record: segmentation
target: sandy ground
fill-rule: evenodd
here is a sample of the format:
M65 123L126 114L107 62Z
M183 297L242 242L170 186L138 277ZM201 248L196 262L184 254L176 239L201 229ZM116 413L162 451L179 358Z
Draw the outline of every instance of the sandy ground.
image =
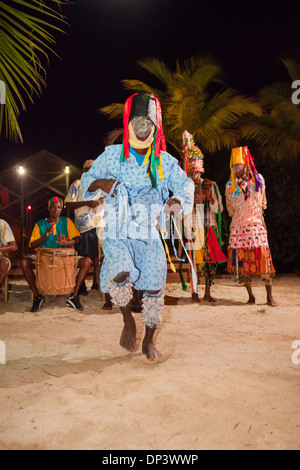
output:
M227 277L218 279L212 291L218 303L196 305L189 302L189 292L182 292L179 285L167 285L166 293L179 299L178 305L166 307L164 315L165 323L156 336L156 346L164 356L160 362L152 365L141 352L140 344L143 332L140 314L135 314L138 328L139 348L135 354L128 353L118 345L122 326L122 318L117 308L110 312L101 311L102 297L95 291L81 301L87 307L82 314L64 307L65 298L47 299L47 307L37 314L30 314L30 293L23 283L13 284L8 307L3 304L3 293L0 300L0 339L6 343L6 365L0 365L0 449L69 449L142 450L259 449L300 449L300 363L300 353L292 349L293 342L300 339L300 278L296 276L279 277L275 279L274 296L280 304L279 309L265 306L265 288L260 283L256 284L257 303L254 307L245 305L247 298L245 290L237 286Z

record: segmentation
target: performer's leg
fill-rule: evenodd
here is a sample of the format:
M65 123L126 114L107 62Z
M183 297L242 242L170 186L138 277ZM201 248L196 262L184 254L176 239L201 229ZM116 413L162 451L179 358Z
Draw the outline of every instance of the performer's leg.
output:
M249 297L247 304L251 305L255 304L256 300L252 289L252 279L251 275L247 275L242 273L242 268L240 268L239 271L239 284L245 286L248 293Z
M205 294L203 298L204 302L205 301L211 302L212 303L217 301L213 298L212 297L210 292L211 286L212 281L210 277L207 275L205 279Z
M121 309L123 316L124 327L123 328L120 340L120 346L129 351L130 352L135 352L136 348L136 326L134 318L131 312L131 301L126 307L121 307Z
M99 290L100 271L100 262L98 257L95 257L93 261L94 267L93 282L92 286L92 290Z
M74 297L78 297L79 292L85 280L89 270L92 264L92 260L90 258L87 257L79 259L78 265L79 269L78 275L74 292Z
M120 340L120 345L128 351L133 352L136 350L136 326L134 318L131 312L132 286L129 277L129 272L118 273L114 280L109 283L110 295L113 303L121 308L121 311L123 315L123 319L124 325Z
M85 310L83 309L85 308L81 305L79 297L79 292L83 285L89 270L92 264L92 260L87 257L86 257L79 259L78 265L79 269L79 271L77 277L75 289L73 294L67 298L66 303L67 306L79 311Z
M105 293L105 302L102 308L102 310L112 310L113 306L112 301L112 299L109 293ZM102 255L99 261L99 278L97 279L100 279L100 274L104 259L104 255Z
M247 304L251 305L255 304L256 300L253 292L251 283L246 283L245 286L247 290L249 296L249 300L248 300Z
M8 259L4 257L5 258L0 259L0 290L2 285L8 273L10 266L10 262Z
M146 328L146 333L143 342L142 350L149 360L154 360L155 358L160 356L160 354L154 346L153 341L153 337L156 330L158 326L162 325L162 319L161 312L164 307L164 296L162 291L149 291L144 294L143 299L143 313L142 317Z
M273 299L272 292L272 286L270 285L266 285L267 295L267 304L272 307L276 307L280 305Z
M263 274L262 279L265 283L267 294L267 304L272 307L277 307L279 304L273 299L272 292L272 276L270 275L264 275Z
M143 291L139 291L134 288L133 289L133 294L132 307L132 311L136 313L141 313L143 308L142 301L143 293L144 293Z
M23 258L21 261L21 265L24 275L25 278L28 283L29 286L34 295L33 306L32 304L31 312L34 313L38 312L43 306L45 302L45 298L41 295L39 293L36 287L35 280L34 270L33 266L33 262L31 258Z
M102 308L102 310L110 310L108 311L112 310L113 306L111 297L109 293L105 293L105 302Z
M156 357L160 357L161 355L158 350L154 347L153 340L155 329L152 329L148 327L146 327L146 331L145 336L143 342L142 349L143 353L147 356L147 359L151 361L155 359Z
M39 295L35 282L35 277L33 269L33 262L31 258L23 258L21 261L21 265L25 278L28 283L30 288L33 293L35 298L39 297Z

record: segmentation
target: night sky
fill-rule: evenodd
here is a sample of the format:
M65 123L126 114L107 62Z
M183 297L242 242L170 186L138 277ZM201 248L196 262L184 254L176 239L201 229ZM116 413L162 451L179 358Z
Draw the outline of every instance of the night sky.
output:
M154 57L164 61L173 69L176 59L182 60L193 55L209 54L217 58L224 67L226 84L246 94L253 94L262 86L288 78L285 68L278 58L290 57L300 63L299 30L299 8L291 1L275 1L262 0L258 4L254 1L182 0L74 0L74 4L63 10L70 24L66 35L57 35L57 51L62 60L52 56L48 70L47 87L40 99L36 98L34 106L29 103L27 112L23 113L20 120L24 144L7 143L2 135L0 142L0 170L20 162L31 154L45 149L79 166L87 159L96 158L104 148L103 140L108 132L118 125L114 121L109 122L97 109L113 102L123 102L131 94L121 86L120 80L134 78L156 85L151 76L137 65L137 60Z

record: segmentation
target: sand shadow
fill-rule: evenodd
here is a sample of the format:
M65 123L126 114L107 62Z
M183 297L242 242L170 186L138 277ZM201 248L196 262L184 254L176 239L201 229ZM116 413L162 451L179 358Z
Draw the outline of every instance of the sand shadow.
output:
M231 300L225 299L215 298L215 302L211 302L204 300L200 296L200 302L195 302L190 298L183 297L179 297L178 299L178 303L177 305L181 307L185 305L202 306L210 307L231 306L242 306L247 305L246 302Z
M131 353L126 355L109 358L90 358L79 360L75 362L63 361L63 355L52 357L34 357L7 361L6 365L0 368L0 388L14 388L33 383L39 383L45 381L49 376L57 378L61 378L67 375L78 374L89 371L93 371L100 374L106 368L119 364L130 363L136 356L140 356L140 353Z

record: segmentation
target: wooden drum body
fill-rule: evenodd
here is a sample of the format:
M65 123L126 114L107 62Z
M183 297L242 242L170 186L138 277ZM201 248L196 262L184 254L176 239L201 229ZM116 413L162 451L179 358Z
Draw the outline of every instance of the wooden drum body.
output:
M57 296L62 295L68 295L73 293L75 288L78 262L77 253L74 249L58 249L42 248L37 250L36 269L36 286L40 294Z

